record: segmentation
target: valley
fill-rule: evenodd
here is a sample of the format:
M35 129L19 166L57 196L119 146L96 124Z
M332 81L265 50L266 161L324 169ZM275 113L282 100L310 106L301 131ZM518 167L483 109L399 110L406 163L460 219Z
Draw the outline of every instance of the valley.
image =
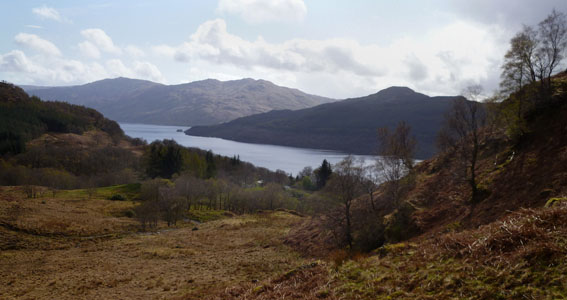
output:
M295 0L127 2L98 3L8 1L0 35L0 204L0 299L123 299L224 300L319 299L340 300L567 299L567 1L519 3L438 1L434 3L371 1L356 3ZM304 93L297 88L327 96Z

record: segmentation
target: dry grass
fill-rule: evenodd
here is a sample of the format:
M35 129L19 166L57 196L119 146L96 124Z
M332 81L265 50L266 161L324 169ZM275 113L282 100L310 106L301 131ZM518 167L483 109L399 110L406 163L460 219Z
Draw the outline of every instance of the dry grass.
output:
M52 237L88 237L129 232L136 228L136 221L126 218L117 218L125 211L134 208L134 203L130 201L109 201L104 199L96 198L90 200L78 199L64 195L54 196L46 190L41 198L25 198L22 188L16 187L0 187L0 225L6 229L35 236Z
M116 212L131 206L129 202L98 199L72 199L64 198L26 199L17 190L3 188L0 192L0 220L5 226L0 226L1 244L11 244L0 253L0 299L158 299L167 298L200 299L208 295L216 294L228 287L248 282L266 280L270 277L293 269L306 263L282 243L282 238L300 218L285 212L227 218L201 224L197 231L190 226L168 229L162 227L158 233L138 233L133 220L117 216ZM16 206L20 206L17 219L11 217ZM102 233L112 236L89 238Z
M450 232L433 239L424 239L409 243L390 244L378 249L373 256L367 257L360 256L347 259L340 252L331 252L329 259L334 263L319 263L315 265L306 265L272 280L230 288L213 299L429 299L567 299L567 206L550 208L522 210L498 221L474 230L466 230L459 233Z

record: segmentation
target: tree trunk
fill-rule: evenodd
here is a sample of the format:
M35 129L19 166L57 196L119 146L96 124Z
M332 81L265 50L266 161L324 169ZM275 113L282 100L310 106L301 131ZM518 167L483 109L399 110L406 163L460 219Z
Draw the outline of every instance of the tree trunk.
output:
M345 229L346 241L349 250L352 250L352 244L351 225L350 206L350 200L345 202L345 211L346 225Z

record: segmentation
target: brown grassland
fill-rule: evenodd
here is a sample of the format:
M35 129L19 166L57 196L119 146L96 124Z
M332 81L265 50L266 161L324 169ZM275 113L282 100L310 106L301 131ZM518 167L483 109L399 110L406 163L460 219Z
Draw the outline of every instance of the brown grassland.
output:
M262 281L272 276L285 273L308 263L282 243L282 238L292 225L300 221L300 217L284 212L262 213L254 215L230 216L197 225L188 220L175 228L168 228L161 224L155 232L138 232L139 226L135 220L126 216L135 204L130 201L108 201L99 192L89 199L85 191L62 191L55 195L46 190L41 198L28 199L20 187L1 187L0 192L0 299L169 299L173 298L196 299L222 292L225 288L248 282Z

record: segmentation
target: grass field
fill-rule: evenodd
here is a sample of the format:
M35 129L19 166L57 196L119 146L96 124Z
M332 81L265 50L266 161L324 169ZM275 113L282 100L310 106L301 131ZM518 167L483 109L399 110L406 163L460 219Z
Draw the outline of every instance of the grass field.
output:
M0 299L176 299L198 299L218 293L231 286L264 280L287 272L307 262L282 243L282 238L301 217L284 212L265 213L253 215L219 217L219 212L215 212L208 219L217 219L197 225L198 231L189 220L175 228L168 228L161 224L156 232L139 232L139 227L135 220L125 216L124 211L131 210L136 203L129 201L107 201L108 196L121 189L127 190L132 187L119 187L99 189L89 198L85 190L61 192L54 196L47 192L41 198L27 199L20 188L5 188L0 189ZM202 213L200 217L207 219Z

